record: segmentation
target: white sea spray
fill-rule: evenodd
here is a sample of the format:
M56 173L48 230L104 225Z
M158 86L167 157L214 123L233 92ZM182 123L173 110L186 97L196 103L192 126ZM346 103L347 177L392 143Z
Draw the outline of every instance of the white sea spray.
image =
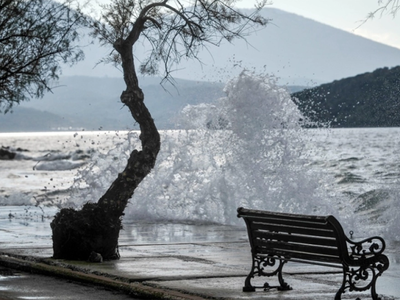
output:
M145 219L190 220L230 224L237 223L236 212L237 207L242 206L258 209L314 214L319 213L336 213L339 209L330 202L330 198L321 187L328 183L307 167L304 149L308 139L307 131L301 127L303 118L285 90L277 86L274 78L269 76L260 76L244 71L240 76L229 82L225 89L226 97L211 104L204 104L183 108L178 124L185 129L163 138L162 148L155 169L142 183L136 191L127 210L127 217ZM349 210L346 206L340 210Z
M65 205L68 206L79 207L88 202L97 202L118 175L125 167L131 151L137 147L139 143L138 138L138 132L132 131L126 135L120 136L117 131L113 134L109 134L106 136L108 143L112 142L113 146L112 148L106 147L94 152L89 163L78 170L70 190L70 195Z

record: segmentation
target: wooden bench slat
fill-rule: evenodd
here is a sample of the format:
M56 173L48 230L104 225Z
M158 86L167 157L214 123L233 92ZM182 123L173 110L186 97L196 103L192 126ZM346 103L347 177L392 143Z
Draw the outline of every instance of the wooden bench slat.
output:
M280 233L265 231L255 230L252 235L256 238L272 239L274 240L298 243L302 243L316 245L330 246L338 248L337 240L333 237L319 237L304 235L300 235L284 233Z
M247 209L243 209L244 213L240 212L240 217L247 218L255 217L258 218L263 218L267 217L271 218L282 219L284 218L290 220L290 219L295 220L312 221L310 222L316 223L318 222L325 223L327 218L324 216L305 215L301 215L285 213L278 213L263 211L251 210Z
M311 245L307 244L303 244L286 242L274 241L262 239L255 239L255 245L263 247L267 250L274 254L278 250L284 250L289 253L296 252L306 253L312 256L316 255L327 256L333 256L339 258L340 254L337 248Z
M329 227L330 225L326 220L315 223L309 220L287 219L288 218L283 219L277 218L271 218L267 216L262 218L261 217L255 218L252 217L247 219L249 221L247 222L257 223L261 223L276 224L292 226L298 227L309 228L319 228L323 229Z
M253 222L253 223L249 225L251 228L251 230L260 230L280 232L286 232L309 235L310 236L319 236L332 237L336 237L335 233L333 229L325 228L326 229L310 228L298 227L276 224L260 223L256 222L258 223Z
M279 259L285 258L289 260L297 261L301 260L305 262L308 261L323 262L327 262L335 264L340 264L341 266L342 262L341 259L335 256L323 255L319 255L302 252L297 252L295 251L289 252L285 250L276 250L276 251L273 256L278 256L282 257ZM267 251L264 252L260 247L260 254L265 254L263 255L271 254Z

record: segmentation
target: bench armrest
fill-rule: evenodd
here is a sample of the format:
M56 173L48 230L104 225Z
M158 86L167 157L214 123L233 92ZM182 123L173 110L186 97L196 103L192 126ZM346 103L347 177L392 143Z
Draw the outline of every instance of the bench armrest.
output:
M346 241L348 245L349 250L350 250L349 254L350 258L358 260L361 259L365 259L369 257L378 255L382 254L386 247L385 242L381 237L377 236L371 237L364 240L356 242L351 240L346 236Z

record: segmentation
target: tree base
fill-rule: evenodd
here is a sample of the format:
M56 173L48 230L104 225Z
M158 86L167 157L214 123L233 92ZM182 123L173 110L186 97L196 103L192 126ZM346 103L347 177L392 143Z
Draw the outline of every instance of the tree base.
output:
M88 260L92 252L100 254L104 260L119 259L118 246L119 231L122 227L120 217L109 213L102 207L95 203L86 203L80 211L70 208L60 210L56 215L50 225L53 233L53 258L57 259L80 260Z

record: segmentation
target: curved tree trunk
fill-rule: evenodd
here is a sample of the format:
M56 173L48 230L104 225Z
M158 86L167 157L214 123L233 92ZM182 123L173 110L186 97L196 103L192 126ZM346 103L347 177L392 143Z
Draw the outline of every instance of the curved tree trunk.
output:
M83 206L82 210L78 211L71 209L62 209L55 217L51 224L53 235L53 258L87 260L92 252L100 253L104 259L119 259L118 248L118 239L121 226L121 218L128 202L137 186L149 173L154 166L160 147L160 136L152 118L144 102L144 96L142 91L139 87L134 65L132 47L136 39L129 38L117 41L114 46L121 56L126 89L121 96L121 100L129 109L135 121L140 125L142 150L134 150L129 157L127 165L110 187L97 203L88 203Z
M197 59L198 50L207 43L217 45L223 40L231 41L235 37L242 37L249 24L258 25L267 25L267 20L258 14L266 2L257 3L256 12L249 15L243 14L231 7L231 1L194 1L189 8L178 0L176 5L170 5L167 0L161 1L123 1L115 0L109 5L104 5L105 11L101 21L96 21L92 24L93 36L100 37L101 42L107 42L119 36L113 45L115 50L120 54L126 88L121 97L121 101L129 108L134 119L140 125L142 149L133 151L124 170L97 203L85 204L81 211L70 209L64 209L59 212L51 224L53 232L54 258L87 259L92 252L100 253L105 259L118 257L117 245L123 212L136 187L144 179L154 166L160 147L160 137L151 115L144 104L143 92L139 87L134 65L132 47L144 30L150 30L145 36L152 46L149 57L144 62L144 71L153 66L152 58L157 60L153 63L163 62L167 78L170 71L170 63L178 63L183 56Z

